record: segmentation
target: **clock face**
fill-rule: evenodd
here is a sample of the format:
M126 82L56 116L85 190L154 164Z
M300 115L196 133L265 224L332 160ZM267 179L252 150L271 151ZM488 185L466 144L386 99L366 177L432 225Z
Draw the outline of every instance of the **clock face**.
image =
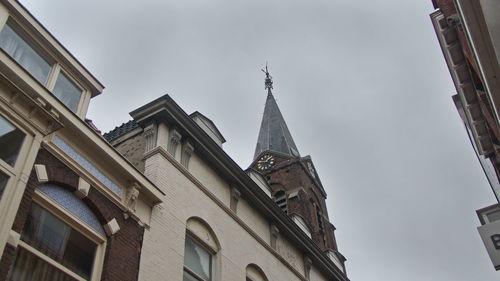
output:
M263 171L268 169L273 165L274 165L275 160L273 157L273 156L267 154L263 156L257 161L257 167L258 169Z

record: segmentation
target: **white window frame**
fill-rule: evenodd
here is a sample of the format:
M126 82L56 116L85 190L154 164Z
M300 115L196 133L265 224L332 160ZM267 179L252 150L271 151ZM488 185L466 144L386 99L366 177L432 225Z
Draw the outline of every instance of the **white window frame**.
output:
M87 224L60 205L54 200L49 197L36 188L33 198L33 202L41 206L45 210L65 223L74 230L77 231L96 244L96 248L90 281L98 281L101 277L105 255L106 243L106 237L100 234ZM56 268L71 277L79 281L87 281L85 279L33 247L20 239L18 246L36 256L43 261Z
M188 230L187 229L185 239L189 239L188 238L210 254L210 280L207 281L213 281L215 280L214 275L215 277L215 268L216 256L217 252L199 238L198 239L197 235ZM197 274L190 269L183 263L183 271L187 272L189 275L197 280L202 281L206 281L208 280L202 278ZM185 253L185 248L184 250L184 255Z
M46 48L43 48L41 44L13 17L10 14L5 21L0 24L0 31L3 30L4 26L8 25L37 53L50 64L51 68L46 81L43 85L54 97L58 101L66 107L69 111L73 112L72 110L59 100L56 96L52 94L57 78L61 72L79 89L81 90L81 95L74 113L83 118L85 117L91 95L90 91L81 86L81 85L69 72L62 68L61 64L50 53ZM26 69L25 71L32 76ZM36 79L32 78L38 83L39 83Z
M8 212L9 204L17 191L15 187L21 176L21 174L26 164L29 152L34 144L34 133L30 132L21 122L19 118L17 118L11 113L0 110L0 116L6 120L15 127L24 133L25 135L17 156L14 166L11 166L0 158L0 171L9 177L6 184L2 195L0 199L0 225L4 225L6 217L16 215Z

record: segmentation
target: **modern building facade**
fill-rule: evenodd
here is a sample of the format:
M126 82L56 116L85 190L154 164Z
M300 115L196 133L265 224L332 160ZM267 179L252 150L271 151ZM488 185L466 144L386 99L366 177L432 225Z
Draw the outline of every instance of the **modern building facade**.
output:
M433 0L435 12L430 15L457 93L453 96L453 100L462 119L475 152L491 186L497 202L500 202L500 108L500 3L496 0ZM478 210L478 215L482 225L479 230L489 254L496 268L500 269L500 248L496 242L495 233L500 233L500 225L495 224L500 217L494 213L500 212L499 204Z
M347 280L343 256L339 253L325 203L326 194L309 156L300 156L271 92L272 82L269 76L266 84L268 95L254 162L247 170L242 169L223 151L224 138L212 121L199 112L187 114L167 94L131 112L132 120L103 135L85 118L89 102L103 91L103 85L81 64L16 0L0 0L0 280L167 280L171 281L210 280L214 281L237 280L261 281L266 280Z

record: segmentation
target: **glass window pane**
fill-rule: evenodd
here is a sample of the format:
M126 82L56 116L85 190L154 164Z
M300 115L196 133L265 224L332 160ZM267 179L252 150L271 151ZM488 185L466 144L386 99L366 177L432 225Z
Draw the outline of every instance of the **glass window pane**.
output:
M183 281L199 281L199 280L193 277L188 273L184 271L183 276Z
M7 277L7 281L55 281L53 280L62 281L74 281L75 279L69 276L31 253L22 247L18 247L13 267L10 270Z
M46 61L20 36L7 24L6 24L0 33L0 47L32 75L37 80L41 83L45 84L52 66Z
M21 235L21 239L30 245L63 265L84 278L89 279L91 274L96 248L96 244L92 242L84 236L71 228L62 221L36 204L32 204L26 224Z
M53 90L53 94L63 103L74 112L76 111L80 98L81 94L81 90L68 79L66 75L61 72L57 78L55 86Z
M184 264L187 267L199 276L205 280L210 280L211 272L211 255L203 248L188 237L186 237L185 245L185 249Z
M0 117L0 159L1 159L10 165L14 166L19 152L22 145L25 134L14 126L4 118Z
M0 200L1 200L3 193L4 190L6 185L9 178L8 176L1 172L0 173Z

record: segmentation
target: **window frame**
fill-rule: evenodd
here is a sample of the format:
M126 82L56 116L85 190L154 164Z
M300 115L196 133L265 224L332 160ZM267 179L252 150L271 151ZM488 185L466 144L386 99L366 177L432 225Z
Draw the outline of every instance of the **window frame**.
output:
M33 202L39 205L43 209L62 221L74 230L78 232L91 241L96 244L96 250L93 262L92 270L90 276L90 281L98 281L101 277L105 255L106 243L106 238L93 229L92 228L69 211L60 205L54 200L36 188L33 197ZM65 274L79 281L87 281L87 280L53 259L22 240L20 240L18 246L32 254L44 262L45 262L61 271Z
M193 233L188 229L186 229L186 232L185 239L189 239L196 244L206 251L210 256L210 279L204 279L188 267L185 264L183 260L183 272L187 272L190 276L197 280L202 281L215 281L214 277L215 267L215 260L217 252L217 251L202 241L198 236ZM186 252L186 251L185 247L184 250L184 256Z
M9 26L14 32L32 48L35 53L36 53L50 65L50 70L47 76L45 83L40 82L26 69L18 62L1 48L0 51L5 53L8 57L27 73L36 83L38 83L47 89L54 98L70 111L83 118L86 112L91 95L90 90L87 89L64 68L62 66L51 52L40 43L33 34L15 19L15 17L9 14L6 20L0 24L0 33L4 28L5 26ZM69 81L75 85L81 92L81 94L77 105L75 111L73 111L57 97L53 93L56 82L61 72L67 77Z
M53 69L57 62L46 48L41 44L35 38L27 29L23 28L23 25L18 22L10 13L4 23L0 27L0 32L3 30L5 26L9 26L30 48L44 60L49 64L50 68L49 72L46 79L45 84L39 81L27 70L23 67L12 57L2 49L0 47L0 50L4 52L23 69L38 83L45 86L49 83Z
M14 165L11 165L0 158L0 171L9 177L4 188L2 195L0 198L0 223L3 223L5 219L9 216L6 208L8 208L8 201L10 201L15 192L15 183L18 182L29 155L28 155L34 144L35 134L20 122L21 119L4 110L0 109L0 117L4 119L19 130L25 134L23 141L20 148Z
M55 87L57 80L60 75L64 75L80 92L79 100L75 109L74 113L78 115L82 112L83 102L87 97L90 93L83 87L81 85L75 78L58 63L53 66L53 77L49 76L50 81L51 83L46 85L50 91L52 95L68 109L73 112L69 107L56 97L53 91Z

